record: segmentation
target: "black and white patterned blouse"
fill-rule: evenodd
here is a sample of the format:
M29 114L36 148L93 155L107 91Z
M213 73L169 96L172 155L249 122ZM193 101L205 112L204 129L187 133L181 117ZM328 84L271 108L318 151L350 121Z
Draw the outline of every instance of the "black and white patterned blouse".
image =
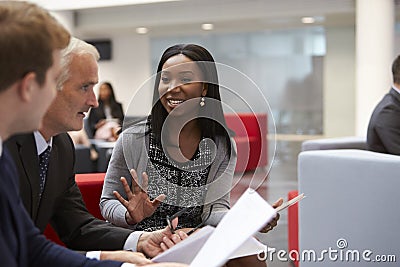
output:
M136 226L136 230L154 231L168 226L166 220L167 215L171 216L177 212L191 205L191 203L203 203L205 191L205 187L213 157L212 148L202 139L200 143L200 149L197 150L191 160L183 163L177 162L167 156L164 152L161 143L156 141L152 132L148 130L148 153L149 159L146 170L149 177L148 193L150 197L155 197L161 194L165 194L167 198L157 209L153 215L145 219ZM196 226L202 222L201 217L203 206L190 206L179 218L178 228L191 228ZM183 190L188 188L192 190Z

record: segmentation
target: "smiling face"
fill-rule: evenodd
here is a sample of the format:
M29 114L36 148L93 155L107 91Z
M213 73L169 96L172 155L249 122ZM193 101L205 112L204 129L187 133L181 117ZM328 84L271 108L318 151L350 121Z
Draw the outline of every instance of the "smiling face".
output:
M89 54L76 54L72 56L69 69L69 77L64 84L61 91L58 91L55 99L48 110L43 121L43 126L40 130L52 136L64 132L78 130L82 129L84 117L91 107L97 107L98 103L93 88L98 82L98 67L97 62L93 56Z
M207 91L202 81L204 80L201 72L197 64L193 61L184 55L180 54L171 57L166 61L162 67L160 83L159 84L159 90L160 100L163 106L169 114L173 110L183 106L182 103L188 100L201 97L206 95ZM177 115L189 110L185 107L183 111L175 112L172 114ZM195 101L197 108L200 101Z

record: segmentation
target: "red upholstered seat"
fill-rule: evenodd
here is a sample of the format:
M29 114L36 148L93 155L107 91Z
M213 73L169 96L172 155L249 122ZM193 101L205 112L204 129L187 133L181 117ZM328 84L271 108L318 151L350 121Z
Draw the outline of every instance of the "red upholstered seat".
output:
M239 172L253 170L258 167L267 165L267 155L268 151L267 140L267 115L264 113L239 113L235 114L225 114L225 119L228 127L236 133L234 138L237 148L237 163L235 171Z
M83 197L83 199L89 212L95 217L103 220L103 218L100 211L99 204L101 194L105 175L105 173L89 173L85 174L76 174L75 179ZM51 225L50 224L45 228L44 234L47 238L60 245L64 245L62 241L58 237Z
M299 251L299 247L298 228L298 203L296 203L288 208L288 249L289 253L292 251ZM292 199L298 195L298 191L297 190L293 190L288 193L288 200ZM295 266L298 267L299 263L298 261L294 261ZM294 256L296 255L291 255Z
M103 186L105 175L105 173L90 173L86 174L77 174L75 177L76 182L78 185L83 197L83 199L89 212L94 216L99 219L104 220L100 212L99 203Z

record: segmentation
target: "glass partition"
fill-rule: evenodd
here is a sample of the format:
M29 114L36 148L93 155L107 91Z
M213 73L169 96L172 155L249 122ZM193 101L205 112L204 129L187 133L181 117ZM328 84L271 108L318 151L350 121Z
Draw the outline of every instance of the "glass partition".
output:
M208 33L204 35L157 37L152 37L151 43L152 69L156 70L159 59L166 48L176 43L194 43L204 46L211 52L218 63L225 64L236 69L249 77L259 89L261 93L269 103L274 120L268 119L269 125L275 120L277 134L323 134L323 78L324 58L326 51L324 28L319 27L312 27L308 28L280 30L273 30L258 32L228 33ZM224 101L230 103L236 111L245 112L251 107L254 112L266 112L265 102L258 99L259 93L248 89L247 85L238 83L234 89L235 94L242 96L248 101L252 98L250 105L244 105L229 91L221 93Z

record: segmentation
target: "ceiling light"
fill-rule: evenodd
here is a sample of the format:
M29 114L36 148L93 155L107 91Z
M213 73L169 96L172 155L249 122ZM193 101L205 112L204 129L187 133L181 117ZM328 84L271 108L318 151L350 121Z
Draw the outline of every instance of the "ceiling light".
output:
M136 33L139 34L147 34L148 32L148 28L144 27L140 27L136 28Z
M315 18L311 17L303 17L301 20L302 23L307 24L311 24L315 22Z
M201 25L201 28L204 30L209 31L214 29L214 25L210 23L205 23Z

